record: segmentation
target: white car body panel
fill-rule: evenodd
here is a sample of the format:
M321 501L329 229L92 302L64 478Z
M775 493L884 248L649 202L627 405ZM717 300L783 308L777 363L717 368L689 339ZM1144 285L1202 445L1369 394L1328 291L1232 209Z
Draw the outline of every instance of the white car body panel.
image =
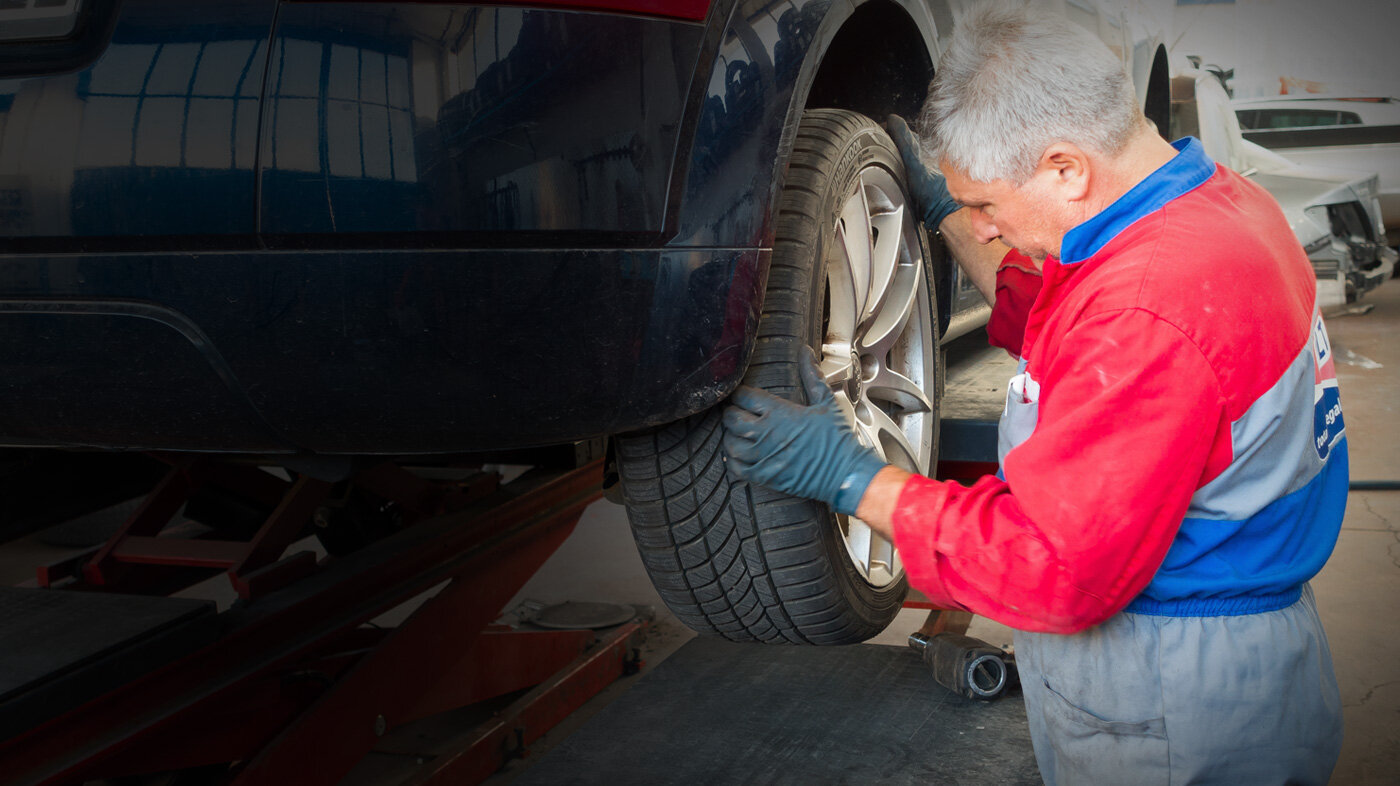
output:
M1332 99L1299 96L1235 101L1232 106L1236 113L1248 113L1254 110L1312 110L1345 113L1358 119L1359 123L1281 127L1277 128L1263 126L1244 130L1247 139L1269 148L1280 155L1300 165L1343 169L1380 175L1379 199L1382 218L1388 226L1400 231L1400 102ZM1311 140L1318 141L1334 140L1336 144L1298 144ZM1400 242L1400 232L1392 232L1391 243Z
M1375 241L1385 236L1379 198L1380 178L1375 172L1360 173L1345 169L1298 165L1282 155L1246 140L1223 87L1214 75L1194 69L1183 69L1173 83L1173 110L1188 102L1195 113L1194 127L1183 130L1198 135L1208 156L1247 177L1265 189L1277 200L1298 240L1308 255L1318 277L1319 304L1324 311L1338 307L1391 278L1398 254ZM1352 202L1359 205L1370 236L1352 234L1338 235L1329 214L1333 210L1346 210ZM1188 117L1174 112L1174 118ZM1185 81L1192 82L1188 92Z

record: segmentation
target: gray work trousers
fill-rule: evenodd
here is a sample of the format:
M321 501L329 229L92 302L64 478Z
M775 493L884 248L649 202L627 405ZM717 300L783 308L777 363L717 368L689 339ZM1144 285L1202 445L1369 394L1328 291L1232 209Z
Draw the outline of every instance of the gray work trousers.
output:
M1044 781L1051 786L1133 784L1230 784L1326 784L1340 752L1342 737L1341 705L1329 648L1310 587L1305 586L1299 602L1279 611L1228 617L1173 617L1120 613L1091 630L1069 636L1016 632L1016 652L1035 755Z

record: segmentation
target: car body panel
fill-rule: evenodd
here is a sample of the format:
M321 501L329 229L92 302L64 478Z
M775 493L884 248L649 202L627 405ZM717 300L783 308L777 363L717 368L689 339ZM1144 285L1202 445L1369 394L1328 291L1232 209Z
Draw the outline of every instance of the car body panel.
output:
M1 430L9 444L79 445L112 448L229 450L241 452L416 453L460 451L463 445L529 446L579 439L667 422L717 403L743 372L745 343L757 319L759 251L634 249L441 251L417 249L259 252L29 255L7 263L0 306Z
M0 444L265 453L404 454L506 449L578 440L670 422L715 405L740 383L754 340L785 169L804 108L814 99L873 114L918 107L953 6L921 0L717 0L704 21L573 9L455 3L93 0L84 39L100 43L47 72L48 60L0 87L0 185L7 201L0 244ZM872 98L869 74L844 83L832 62L860 70L872 55L861 35L898 30L897 91ZM946 336L985 322L987 307L945 259L938 282ZM1122 27L1095 17L1095 30L1112 32L1126 61L1133 50ZM0 77L9 57L31 47L0 43Z
M1383 220L1390 229L1390 243L1400 242L1400 103L1392 99L1358 100L1300 96L1235 101L1232 106L1242 120L1244 138L1269 149L1298 164L1380 174L1379 200Z

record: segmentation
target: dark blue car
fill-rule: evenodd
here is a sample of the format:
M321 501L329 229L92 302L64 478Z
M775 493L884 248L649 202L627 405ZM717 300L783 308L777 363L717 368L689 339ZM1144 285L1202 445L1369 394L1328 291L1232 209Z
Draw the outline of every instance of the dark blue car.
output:
M918 224L903 192L903 166L875 118L918 115L953 8L920 0L622 0L477 4L267 0L25 0L0 5L0 446L233 453L296 466L310 456L447 456L611 437L638 548L662 596L689 625L736 639L822 643L856 642L881 630L899 608L907 586L894 548L862 524L817 505L728 481L718 457L717 405L743 380L796 397L796 360L810 345L859 434L897 465L928 472L937 442L943 341L982 323L987 307ZM1077 1L1066 7L1105 36L1133 69L1145 107L1166 128L1166 55L1117 18Z

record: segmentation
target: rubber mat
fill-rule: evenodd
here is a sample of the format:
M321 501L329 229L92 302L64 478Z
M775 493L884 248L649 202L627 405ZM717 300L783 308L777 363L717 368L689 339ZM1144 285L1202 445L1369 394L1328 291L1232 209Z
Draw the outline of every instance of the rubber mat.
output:
M699 637L687 643L524 772L512 783L521 784L954 784L1041 784L1032 751L1023 704L1018 690L990 703L960 699L934 683L922 662L912 650L890 646L790 647L735 643Z

